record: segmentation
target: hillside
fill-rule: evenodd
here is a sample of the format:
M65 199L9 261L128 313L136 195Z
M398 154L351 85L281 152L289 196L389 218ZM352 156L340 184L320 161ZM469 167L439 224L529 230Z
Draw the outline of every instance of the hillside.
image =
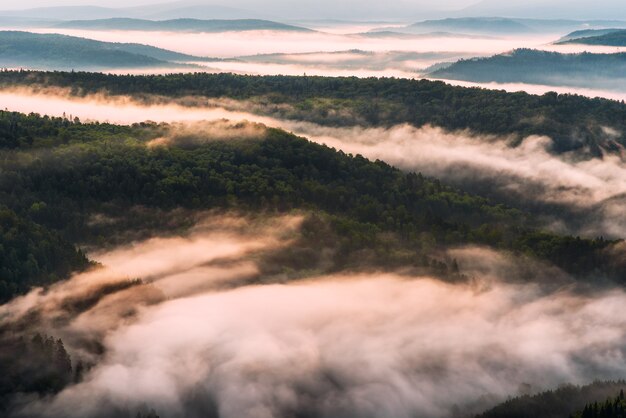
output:
M402 32L423 34L431 32L447 32L459 34L479 35L486 36L519 35L558 33L587 29L614 27L626 27L626 22L620 21L592 20L544 19L538 19L503 17L456 17L434 20L427 20L415 23L405 27L389 29ZM489 16L499 16L497 15L485 15Z
M430 124L452 130L469 129L478 133L516 136L545 135L554 139L553 152L558 153L574 150L599 156L604 152L614 152L626 143L626 106L616 101L550 93L540 96L523 93L510 93L485 89L457 87L435 81L382 78L381 79L348 77L243 76L230 74L184 74L153 76L119 76L91 73L55 73L6 71L0 73L0 86L52 87L77 88L87 94L105 91L112 95L162 95L173 99L194 96L213 98L227 98L270 104L267 109L260 107L255 111L283 118L304 120L330 126L348 126L357 125L386 127L406 123L418 126ZM608 139L602 127L610 127L620 134Z
M54 70L66 70L71 69L78 70L128 68L173 67L178 66L169 61L201 61L206 59L191 56L145 45L101 42L83 38L53 34L36 34L27 32L9 31L0 31L0 66L5 68L26 67Z
M626 46L626 30L611 29L606 31L599 31L595 34L590 33L585 36L581 36L559 42L561 44L580 44L589 45L610 46L621 47Z
M199 32L218 32L241 31L267 30L297 32L310 32L311 30L304 28L266 20L253 19L221 20L179 19L155 21L151 20L120 18L112 19L90 20L79 20L60 23L55 27L67 29L112 30L145 31Z
M590 53L572 54L565 54L526 49L519 49L508 53L486 58L480 58L469 60L462 60L452 65L429 74L431 78L461 80L476 82L518 83L540 84L559 86L565 85L577 87L593 88L626 91L626 54L622 53L610 54L594 54Z
M558 40L556 43L558 44L573 43L581 43L576 41L582 40L584 38L589 38L601 36L609 34L615 32L621 31L621 29L586 29L572 32Z
M190 210L227 209L255 213L303 210L316 214L318 225L308 237L310 245L327 244L337 255L325 269L364 268L369 265L407 266L434 271L442 276L459 274L450 262L439 258L438 250L445 246L467 244L485 245L552 262L582 280L607 276L620 281L621 267L617 267L606 250L613 242L601 239L588 240L542 232L536 228L537 221L520 211L453 188L417 173L405 173L380 161L372 162L360 156L352 156L275 129L260 129L254 138L227 141L213 138L209 127L192 136L177 137L175 127L153 124L126 126L93 124L0 111L0 128L6 141L0 145L4 181L0 183L0 198L15 221L43 236L59 236L59 251L67 251L66 242L86 244L116 239L133 230L142 230L159 212L181 208ZM84 266L84 260L75 255L41 259L36 250L25 247L18 260L47 260L63 267L50 267L51 272ZM40 276L37 269L19 276L21 283L46 284L51 280L49 275ZM19 275L4 273L5 298L25 289L14 284ZM172 137L171 147L149 147L153 139ZM93 222L94 214L118 220L101 225ZM132 213L136 206L144 207L141 221ZM11 246L11 234L4 234L0 242ZM46 262L38 261L32 265L46 266ZM309 262L316 266L316 257L310 257ZM45 155L45 165L41 161L39 155Z
M449 18L440 20L429 20L412 24L405 28L411 31L440 31L459 32L471 34L508 34L512 33L517 34L533 32L530 27L512 19L502 18Z

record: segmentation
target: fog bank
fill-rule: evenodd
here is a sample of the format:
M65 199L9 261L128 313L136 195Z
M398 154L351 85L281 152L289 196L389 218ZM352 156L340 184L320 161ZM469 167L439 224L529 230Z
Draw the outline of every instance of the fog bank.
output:
M538 285L511 284L508 279L516 275L516 262L485 249L455 249L462 268L476 276L471 282L453 285L428 277L410 277L389 272L312 276L300 282L260 285L254 254L288 243L299 222L297 218L279 218L261 222L243 218L213 215L187 237L155 238L93 256L106 265L103 269L75 277L44 292L37 290L0 308L2 327L29 317L29 327L43 327L56 336L62 336L73 358L87 358L93 366L81 381L53 397L19 405L12 416L45 417L106 417L126 408L132 411L146 404L156 409L161 417L288 417L296 413L311 416L466 417L522 390L538 391L567 382L579 383L625 376L626 319L618 314L626 299L622 290L583 293L567 288L549 291ZM68 311L67 299L80 297L86 287L114 279L122 274L138 277L145 283L104 296L94 305L79 313ZM101 355L90 353L86 342L96 340L104 347ZM553 272L537 270L537 280Z

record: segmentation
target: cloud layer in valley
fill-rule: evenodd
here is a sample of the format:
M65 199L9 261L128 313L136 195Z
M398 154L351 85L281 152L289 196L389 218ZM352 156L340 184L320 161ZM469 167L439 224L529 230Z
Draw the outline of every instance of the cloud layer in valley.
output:
M186 237L156 238L94 255L105 267L75 277L44 292L39 289L0 308L0 324L5 327L27 320L31 331L40 327L63 338L73 358L86 358L92 366L82 380L53 397L18 405L13 416L70 417L103 417L120 410L135 410L147 404L163 416L277 417L306 412L313 416L453 417L476 412L520 391L547 389L566 382L581 383L600 378L620 378L626 371L623 347L626 342L626 320L617 313L626 301L626 294L620 290L599 291L588 294L566 288L548 290L539 285L523 285L509 282L516 274L516 261L488 250L470 248L453 250L462 267L476 278L470 282L452 285L430 277L417 277L379 272L312 277L298 282L261 284L253 279L260 273L255 261L260 253L289 244L299 224L299 218L278 218L262 221L213 214ZM88 288L124 280L128 275L144 280L140 284L104 295L95 304L77 312L68 301L83 298ZM102 353L89 352L95 340L102 346ZM538 279L553 272L537 270Z
M324 127L312 123L281 119L253 114L248 110L263 111L243 102L224 100L198 101L193 108L174 104L141 105L129 98L96 96L84 99L62 97L62 91L37 94L24 90L0 91L0 100L11 105L11 110L30 111L59 116L63 114L77 116L84 120L108 121L116 123L131 123L152 120L168 122L191 122L226 119L236 121L246 120L272 127L278 127L321 143L355 154L361 154L371 159L380 159L404 169L420 171L467 189L510 198L512 203L521 202L529 206L537 204L546 205L544 212L553 212L552 204L570 210L547 217L547 222L559 231L593 236L626 237L626 225L621 214L626 204L626 172L622 154L607 155L602 158L582 159L575 152L557 155L550 152L551 140L545 137L529 137L513 148L510 138L480 136L467 132L450 132L434 127L418 128L406 125L389 128L344 128ZM197 125L188 129L216 135L222 139L257 136L261 126L244 125L234 128L225 122L214 124ZM614 134L610 127L606 127L607 140ZM179 141L186 133L178 127Z

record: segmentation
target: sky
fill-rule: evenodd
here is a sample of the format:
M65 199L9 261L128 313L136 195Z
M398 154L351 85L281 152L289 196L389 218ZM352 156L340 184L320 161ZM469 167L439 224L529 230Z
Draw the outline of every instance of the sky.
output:
M433 0L387 0L383 2L379 0L183 0L172 2L181 7L202 4L243 10L246 17L277 19L350 19L354 20L397 19L403 18L407 20L470 16L495 16L541 18L598 19L626 19L626 9L623 5L624 0ZM109 0L105 2L96 0L23 0L19 2L0 0L0 16L2 10L15 10L42 7L61 6L81 6L90 5L111 8L133 7L154 4L173 3L166 0Z
M297 0L271 0L267 1L261 0L246 0L212 1L206 1L186 2L191 3L218 4L226 6L258 8L260 5L271 4L281 5L287 8L293 7L294 4L303 5L319 5L325 3L336 5L389 5L389 3L404 3L411 7L420 6L427 7L431 9L448 8L459 8L471 5L477 3L477 0L440 0L436 1L428 0L399 0L383 3L378 0L336 0L332 1L326 0L319 1ZM150 4L167 3L167 0L158 1L142 0L109 0L105 2L100 2L95 0L24 0L18 2L0 0L0 10L14 10L38 7L92 5L103 7L130 7Z

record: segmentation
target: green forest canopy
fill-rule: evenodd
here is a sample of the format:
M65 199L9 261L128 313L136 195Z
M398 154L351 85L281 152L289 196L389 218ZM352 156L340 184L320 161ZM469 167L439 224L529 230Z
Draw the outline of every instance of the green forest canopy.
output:
M598 156L604 151L618 151L621 145L626 145L626 106L623 102L572 95L549 93L539 96L522 92L512 93L476 88L455 87L436 81L387 78L261 76L245 76L230 74L181 74L141 76L75 72L71 73L56 72L0 71L0 86L63 87L78 95L105 92L112 95L128 95L148 101L153 95L174 98L193 96L212 98L227 98L250 101L263 111L276 116L310 121L324 125L339 126L355 125L388 127L398 124L409 123L417 127L429 124L452 130L469 129L478 133L515 136L522 138L531 135L547 135L554 140L553 152L576 150ZM617 137L607 136L606 127L620 133Z
M623 280L623 269L606 250L612 243L601 238L591 240L542 232L532 217L520 211L450 187L418 173L405 173L381 161L374 162L317 144L276 129L268 129L255 140L203 141L169 146L148 147L146 141L168 134L168 125L144 124L121 126L106 124L83 124L77 121L0 111L0 131L6 148L2 153L3 175L0 179L0 199L7 207L3 210L13 226L3 231L0 241L10 260L1 278L4 300L34 284L44 284L87 266L85 258L66 244L98 238L89 234L91 214L106 212L119 216L138 206L159 210L170 210L182 207L193 211L216 208L258 212L284 212L304 210L329 223L332 233L338 236L336 269L358 267L359 263L351 264L351 254L366 249L375 250L381 263L430 265L437 250L450 245L480 244L549 261L581 278ZM387 233L396 236L399 254L394 254L380 237ZM442 274L449 272L453 265L435 264ZM15 243L15 228L21 228L20 242ZM115 228L110 226L102 233L115 234ZM312 233L323 228L311 228Z

